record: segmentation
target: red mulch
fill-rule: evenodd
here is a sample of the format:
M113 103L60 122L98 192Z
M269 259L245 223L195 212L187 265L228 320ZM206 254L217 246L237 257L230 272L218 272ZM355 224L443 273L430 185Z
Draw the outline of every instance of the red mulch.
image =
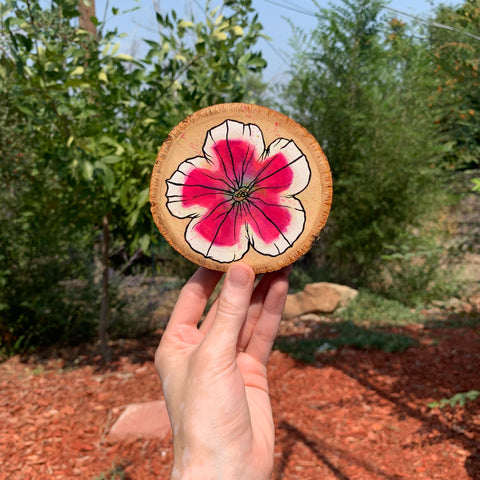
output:
M395 330L416 338L420 344L403 353L388 353L342 348L333 353L320 353L315 364L303 364L278 351L272 354L269 371L277 438L273 479L374 480L427 479L455 480L480 479L480 397L462 406L430 409L427 403L462 392L480 389L480 323L476 322L453 328L423 328L411 326ZM50 358L11 358L0 365L0 480L93 479L104 473L105 479L122 478L133 480L168 479L172 460L171 435L162 440L138 439L109 443L107 432L127 404L158 399L162 394L152 361L158 336L149 342L129 341L116 343L113 363L103 367L99 358L84 349L50 353ZM112 466L123 467L124 477L111 477ZM288 334L288 324L284 325L281 334Z

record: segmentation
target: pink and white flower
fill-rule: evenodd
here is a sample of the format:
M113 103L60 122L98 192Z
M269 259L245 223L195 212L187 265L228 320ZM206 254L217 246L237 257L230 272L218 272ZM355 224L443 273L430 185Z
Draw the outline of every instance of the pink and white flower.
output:
M255 124L245 124L232 120L227 120L207 132L203 148L204 155L185 160L167 181L167 207L172 215L179 218L191 218L185 232L185 239L193 250L218 262L227 263L241 259L251 246L259 253L269 256L278 256L290 248L303 232L305 221L305 212L301 203L295 196L307 187L310 179L310 169L306 157L292 140L277 138L266 150L261 129Z

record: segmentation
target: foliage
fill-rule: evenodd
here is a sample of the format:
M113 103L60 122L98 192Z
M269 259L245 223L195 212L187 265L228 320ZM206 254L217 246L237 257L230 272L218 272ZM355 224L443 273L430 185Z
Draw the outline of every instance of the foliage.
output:
M418 323L421 319L419 313L407 307L398 301L385 298L367 290L360 290L358 295L344 308L339 313L339 317L344 320L352 322L359 325L367 325L371 326L380 325L403 325L413 323Z
M10 109L2 95L0 101L0 183L3 187L0 196L2 205L0 215L0 348L7 352L24 351L32 345L41 345L53 339L59 342L76 342L90 337L95 324L93 317L97 294L92 282L86 281L90 274L88 259L83 252L92 246L92 237L78 232L71 235L71 240L67 242L68 226L57 221L55 214L58 205L54 198L58 186L54 171L46 167L42 172L38 166L38 159L30 146L24 131L25 123L21 117ZM67 288L69 278L78 278L79 284L74 288Z
M401 237L404 244L408 239L406 233L411 233L438 205L442 182L441 173L435 166L440 152L435 143L434 124L428 98L435 89L435 79L431 79L429 50L402 21L391 17L387 24L380 14L382 1L346 0L336 9L319 9L317 27L310 38L297 30L297 54L292 69L291 80L283 95L291 115L306 126L323 146L331 166L334 179L334 200L329 221L319 244L309 255L308 262L315 263L337 281L367 285L373 272L378 272L382 257Z
M101 242L109 250L108 237L112 237L111 245L121 243L130 256L150 246L159 242L147 205L151 170L157 149L174 125L194 110L213 103L248 99L251 85L245 79L260 72L265 63L254 47L262 29L248 0L237 2L225 1L221 10L206 10L204 21L193 22L178 18L175 12L158 15L159 39L148 41L149 49L144 58L136 59L120 52L118 31L104 31L104 25L94 19L102 35L97 38L76 26L78 14L76 0L54 0L47 6L39 0L7 0L0 5L0 99L2 107L2 184L9 186L0 193L4 206L0 212L0 222L7 226L0 234L1 240L7 247L1 250L0 281L3 286L0 302L0 339L14 348L23 334L23 345L38 343L37 336L44 341L54 341L63 335L63 325L69 317L62 305L69 295L60 287L62 281L92 278L94 260L99 257ZM86 295L92 307L99 304L91 299L94 286L89 280ZM4 139L14 139L15 145L9 145ZM93 320L90 311L85 318Z
M126 480L127 478L124 468L123 464L113 463L111 468L108 472L103 472L99 475L92 480Z
M382 269L371 283L374 290L387 298L398 301L408 306L413 307L436 300L459 295L458 294L461 283L455 263L454 255L459 253L446 250L442 245L442 241L446 241L445 235L437 234L438 238L430 236L425 233L421 238L413 239L405 244L400 241L397 246L392 245L382 257Z
M357 325L351 321L342 321L333 326L334 336L326 338L314 338L310 339L290 337L285 337L277 339L274 348L281 350L282 352L289 353L292 357L302 361L309 362L315 361L315 355L324 351L333 350L346 346L358 349L374 349L383 351L388 353L401 352L415 345L415 340L407 336L382 330L378 328L373 329Z
M458 393L454 395L450 398L444 398L439 401L430 403L427 405L431 408L443 408L447 406L447 405L454 409L458 405L463 407L467 401L472 401L477 399L480 395L480 391L474 390L470 390L472 391Z
M436 23L449 25L449 29L431 27L430 32L430 43L435 56L434 73L439 81L437 93L434 98L434 104L437 116L436 123L441 134L441 139L446 148L443 160L446 167L455 169L480 168L480 61L478 53L480 49L480 2L476 0L468 0L459 6L455 7L442 6L438 8L434 19Z

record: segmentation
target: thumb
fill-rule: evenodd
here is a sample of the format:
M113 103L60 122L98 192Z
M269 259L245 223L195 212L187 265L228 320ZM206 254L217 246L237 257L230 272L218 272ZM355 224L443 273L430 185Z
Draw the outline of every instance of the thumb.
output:
M211 327L206 336L206 341L214 343L216 349L231 351L232 355L235 355L239 333L247 315L250 303L254 285L255 277L253 270L249 265L242 263L238 263L231 266L227 273L218 301L216 313Z

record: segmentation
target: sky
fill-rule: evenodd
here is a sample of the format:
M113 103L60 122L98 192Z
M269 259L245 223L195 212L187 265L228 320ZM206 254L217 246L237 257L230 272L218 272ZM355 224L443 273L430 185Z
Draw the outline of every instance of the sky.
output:
M261 39L258 45L268 63L264 78L268 81L280 81L288 66L288 59L292 52L288 42L291 35L291 27L288 21L308 32L316 26L316 20L313 14L316 10L313 0L253 0L253 5L264 28L264 32L272 41ZM155 0L96 0L97 17L103 21L106 3L110 12L112 7L118 7L121 11L137 6L141 7L138 10L113 17L107 13L107 27L118 27L119 32L129 34L122 41L121 52L132 54L134 50L141 48L141 39L146 38L155 38L156 23L153 5ZM452 0L391 0L388 6L393 9L403 12L407 15L394 14L408 22L410 14L424 19L432 14L435 8L441 4L455 5L461 2ZM174 8L181 18L189 19L192 11L196 14L201 14L205 0L156 0L162 11L168 11ZM328 7L340 4L340 0L317 0L321 7ZM221 0L209 0L212 6L219 4Z

